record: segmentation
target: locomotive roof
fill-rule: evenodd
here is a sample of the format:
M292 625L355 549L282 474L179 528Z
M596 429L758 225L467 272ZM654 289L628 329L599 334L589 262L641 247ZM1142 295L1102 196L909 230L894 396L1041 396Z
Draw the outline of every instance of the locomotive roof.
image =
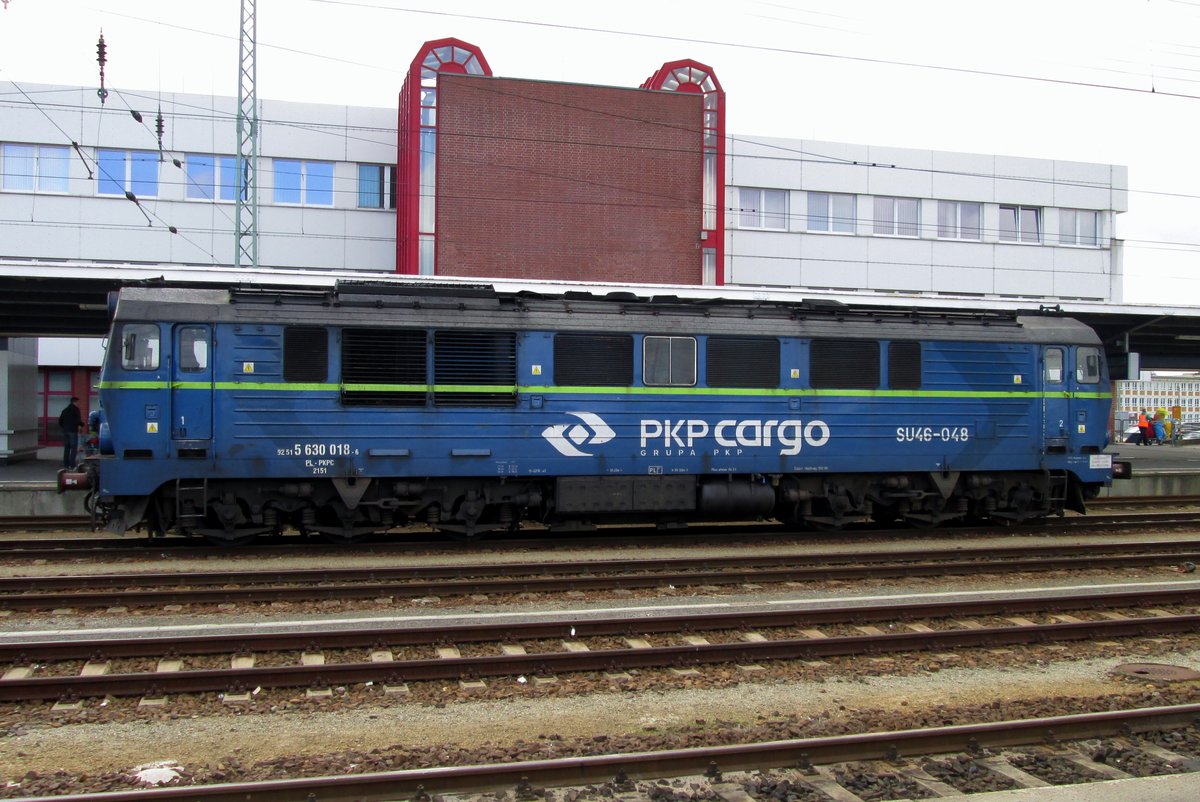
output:
M796 303L730 301L725 299L646 298L624 293L599 297L586 294L547 296L531 293L499 294L486 287L464 288L343 284L332 290L238 288L233 290L162 287L126 287L119 292L114 319L137 321L373 327L415 327L474 330L502 329L622 333L818 337L847 337L1097 344L1100 340L1088 326L1068 317L997 312L976 313L854 306L821 301Z

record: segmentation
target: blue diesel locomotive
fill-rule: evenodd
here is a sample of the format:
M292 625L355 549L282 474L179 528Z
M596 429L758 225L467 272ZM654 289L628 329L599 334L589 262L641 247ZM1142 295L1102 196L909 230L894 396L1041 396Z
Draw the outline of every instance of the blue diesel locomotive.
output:
M825 304L785 304L613 296L502 294L485 287L343 283L333 290L126 288L118 294L100 387L107 431L102 449L70 483L87 486L96 516L115 533L143 527L233 543L288 528L347 539L416 521L466 537L532 520L563 528L626 520L677 526L688 521L772 518L802 526L833 527L870 519L928 525L965 518L1013 521L1079 510L1111 481L1113 464L1105 450L1111 394L1101 342L1086 325L1063 317L869 310Z

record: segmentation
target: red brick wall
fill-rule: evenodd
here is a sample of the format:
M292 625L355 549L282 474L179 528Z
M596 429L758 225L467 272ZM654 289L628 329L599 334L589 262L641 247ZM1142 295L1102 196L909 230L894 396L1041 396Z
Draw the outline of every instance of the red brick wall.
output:
M701 184L701 96L641 90L442 74L438 88L437 231L437 273L441 275L599 281L700 284Z

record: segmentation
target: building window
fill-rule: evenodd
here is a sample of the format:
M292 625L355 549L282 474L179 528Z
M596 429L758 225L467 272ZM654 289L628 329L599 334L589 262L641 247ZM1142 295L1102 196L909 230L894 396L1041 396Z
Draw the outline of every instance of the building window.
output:
M39 145L4 144L0 152L0 169L2 173L2 186L3 190L63 193L68 192L68 175L69 151L67 147Z
M1099 229L1098 220L1100 214L1096 211L1067 209L1062 209L1059 214L1060 218L1060 227L1059 240L1061 244L1087 246L1095 247L1099 245L1098 233Z
M969 202L938 201L938 238L973 240L977 241L981 240L981 226L982 204Z
M1032 207L1001 205L1000 210L999 237L1001 241L1033 243L1041 243L1041 208Z
M855 233L855 196L847 194L808 192L807 197L807 217L806 230L842 233Z
M396 209L396 176L395 167L391 165L358 164L358 208L389 209Z
M647 386L694 386L696 382L696 339L689 337L645 336L643 340L643 383Z
M738 188L738 228L745 229L787 230L788 226L788 194L787 190L746 188Z
M98 166L98 194L122 196L129 192L140 198L158 197L158 153L149 151L123 151L102 149L97 152Z
M237 183L237 157L194 154L187 154L186 159L186 197L190 199L234 201Z
M273 163L274 169L274 203L312 206L333 206L333 162L303 161L275 159Z
M919 236L919 199L907 198L877 197L874 200L874 211L873 232L877 235L886 235L915 237Z

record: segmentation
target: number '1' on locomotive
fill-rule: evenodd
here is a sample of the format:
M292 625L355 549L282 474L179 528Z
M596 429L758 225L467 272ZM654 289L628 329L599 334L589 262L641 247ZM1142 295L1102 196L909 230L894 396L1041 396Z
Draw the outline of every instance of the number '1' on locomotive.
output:
M1106 430L1112 394L1101 344L1089 327L1065 317L871 310L830 305L576 295L504 294L485 287L342 283L334 290L126 288L118 295L99 390L107 424L101 454L84 463L91 507L112 532L141 528L235 542L288 528L346 539L415 522L467 536L536 521L563 528L632 521L671 526L693 521L771 519L823 529L871 519L929 526L956 519L1011 521L1081 510L1113 477Z

